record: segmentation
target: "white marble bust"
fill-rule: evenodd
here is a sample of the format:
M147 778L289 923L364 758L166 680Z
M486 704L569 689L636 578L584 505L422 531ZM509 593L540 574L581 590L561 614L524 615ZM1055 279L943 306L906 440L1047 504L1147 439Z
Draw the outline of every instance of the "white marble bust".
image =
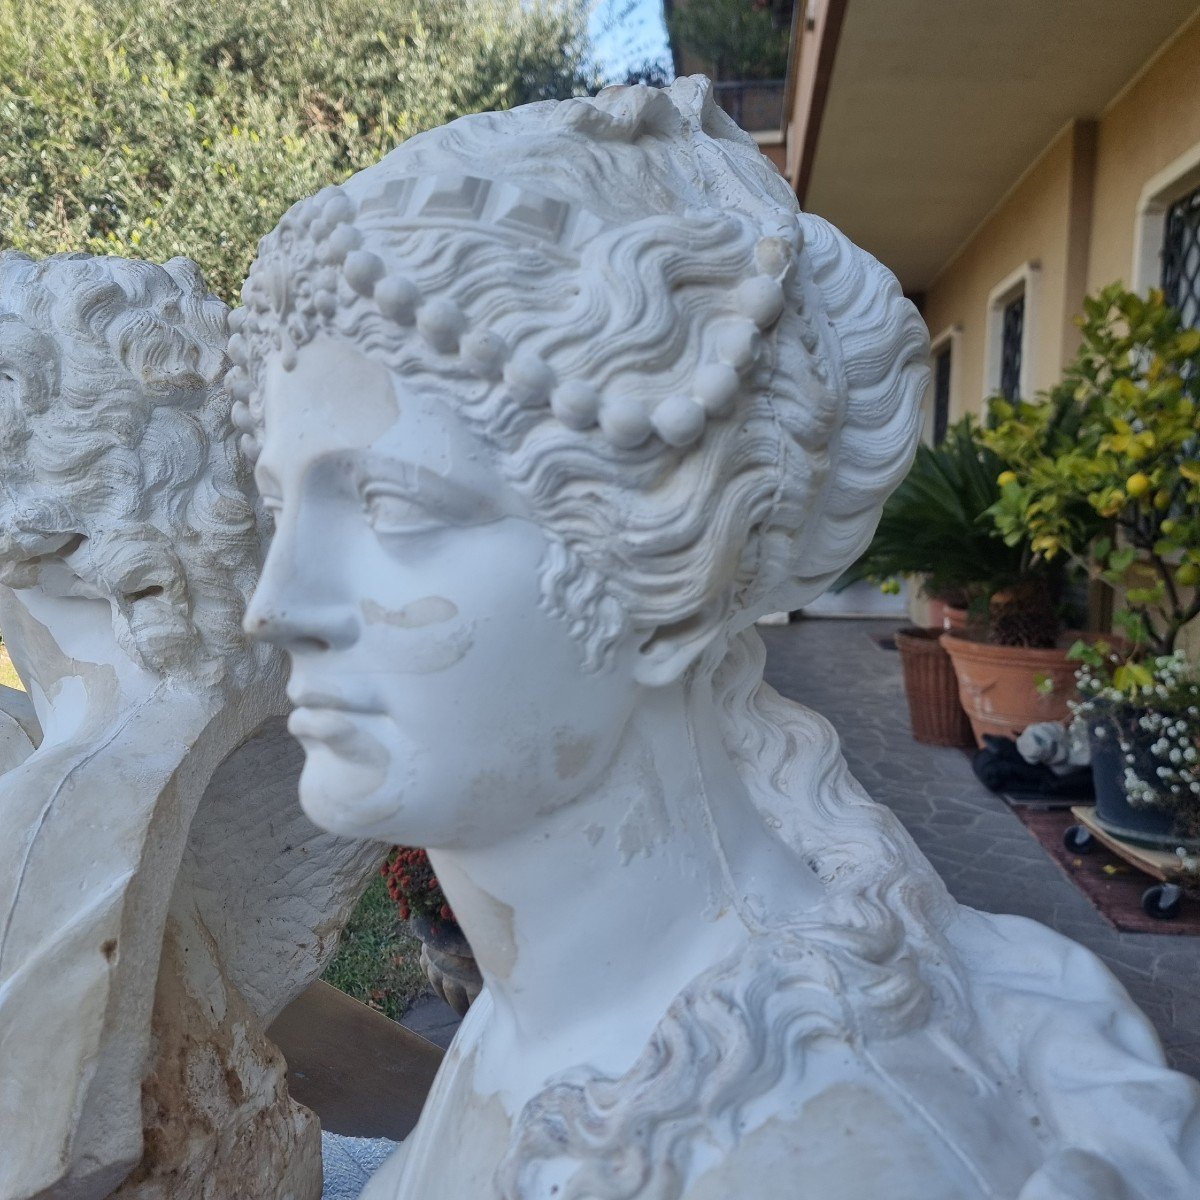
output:
M322 1191L317 1122L287 1096L282 1058L263 1033L275 1013L318 975L380 851L336 838L314 827L294 804L299 755L282 724L287 709L280 655L249 643L240 627L246 599L257 578L267 527L229 421L230 399L224 388L227 307L208 292L194 264L180 258L164 266L78 254L45 259L0 255L0 627L28 692L0 695L0 1200L89 1200L110 1195L155 1200L200 1196L314 1200Z
M293 732L306 749L300 799L314 821L341 834L426 846L487 981L448 1055L416 1132L367 1186L368 1200L800 1200L1143 1200L1194 1197L1200 1178L1196 1084L1167 1070L1152 1030L1094 956L1034 923L961 909L897 823L849 778L828 724L764 686L756 617L812 599L859 554L915 449L928 350L923 324L888 272L822 220L799 213L786 185L713 103L704 81L682 79L665 92L639 87L463 119L409 141L375 167L294 207L264 242L231 321L234 413L277 528L246 628L289 653Z

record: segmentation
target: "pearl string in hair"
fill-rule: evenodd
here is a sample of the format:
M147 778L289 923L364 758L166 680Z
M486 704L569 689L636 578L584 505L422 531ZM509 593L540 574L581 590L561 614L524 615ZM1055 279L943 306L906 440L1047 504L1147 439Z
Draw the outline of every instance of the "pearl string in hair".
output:
M559 380L551 366L537 353L513 347L491 330L471 328L463 309L449 298L425 295L409 277L388 271L382 259L366 247L355 221L360 213L384 206L394 215L408 213L418 219L483 222L566 249L598 231L594 215L511 184L468 176L437 176L389 184L385 194L358 205L340 188L329 188L294 207L280 226L289 237L310 242L311 255L291 255L304 264L285 281L276 264L256 265L243 290L244 306L230 314L228 354L234 365L226 381L234 400L233 421L243 433L243 447L252 458L258 450L250 404L253 388L249 371L251 336L264 335L278 348L285 371L295 368L297 348L344 304L364 299L399 328L412 329L436 354L456 358L475 377L503 384L516 404L528 408L546 407L567 427L581 432L596 429L616 449L635 449L654 436L670 447L684 448L699 441L709 420L727 417L762 352L762 335L778 321L786 306L783 283L800 250L797 225L760 240L755 253L757 272L732 292L730 317L719 325L713 341L714 358L699 367L686 394L671 395L650 405L629 395L604 395L583 380Z

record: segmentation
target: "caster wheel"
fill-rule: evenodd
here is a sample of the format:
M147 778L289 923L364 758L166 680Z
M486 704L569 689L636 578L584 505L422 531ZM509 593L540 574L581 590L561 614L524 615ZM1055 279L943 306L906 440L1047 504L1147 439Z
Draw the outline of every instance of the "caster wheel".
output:
M1143 895L1141 903L1144 912L1151 917L1166 920L1175 918L1179 913L1182 902L1182 890L1175 884L1157 884L1147 889Z
M1095 849L1096 843L1095 839L1089 830L1081 825L1072 825L1063 833L1063 844L1068 851L1077 854L1089 854Z

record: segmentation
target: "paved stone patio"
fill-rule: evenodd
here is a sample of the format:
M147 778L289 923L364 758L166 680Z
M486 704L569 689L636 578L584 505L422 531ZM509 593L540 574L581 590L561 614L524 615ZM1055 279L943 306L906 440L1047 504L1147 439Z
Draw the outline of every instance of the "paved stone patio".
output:
M838 729L849 766L871 795L894 810L960 902L988 911L1014 913L1037 919L1088 946L1107 963L1154 1022L1173 1065L1200 1077L1200 938L1121 933L1113 929L1067 879L1003 801L978 783L963 752L921 745L912 740L897 652L882 649L873 638L890 633L897 625L887 621L800 620L787 627L761 629L768 651L766 678L781 692L821 712ZM439 1000L420 1001L403 1019L403 1024L445 1047L457 1027L457 1016Z
M1065 876L1007 806L975 779L968 757L959 750L923 746L912 739L897 652L882 649L873 638L890 633L897 625L888 621L799 620L786 627L761 629L768 651L766 679L782 693L821 712L838 729L849 766L868 792L896 813L960 902L986 911L1015 913L1041 921L1090 948L1106 962L1157 1027L1172 1065L1200 1077L1200 938L1119 932L1112 928Z
M415 1002L400 1020L400 1024L426 1038L444 1049L448 1047L461 1020L451 1007L435 996L429 995Z

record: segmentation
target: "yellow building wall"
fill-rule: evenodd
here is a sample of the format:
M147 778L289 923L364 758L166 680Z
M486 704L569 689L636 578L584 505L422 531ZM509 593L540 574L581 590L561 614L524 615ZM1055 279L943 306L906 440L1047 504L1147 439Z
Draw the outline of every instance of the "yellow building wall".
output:
M957 326L959 359L953 373L951 418L982 410L985 386L989 296L998 284L1029 262L1039 263L1035 323L1027 348L1031 354L1030 392L1052 385L1078 346L1075 322L1083 296L1117 279L1136 285L1134 254L1140 204L1147 184L1179 159L1200 151L1200 14L1161 51L1095 122L1080 119L1062 131L937 277L923 298L923 314L933 338Z
M1188 23L1132 84L1115 99L1098 123L1096 167L1087 290L1093 291L1115 280L1133 281L1134 244L1139 202L1147 182L1200 143L1200 16Z
M1072 201L1072 172L1075 155L1076 128L1068 127L1059 135L970 240L940 273L926 293L921 307L932 338L956 326L961 328L950 419L955 420L967 411L980 413L985 392L985 364L989 294L1006 278L1030 262L1039 263L1035 323L1030 335L1031 383L1034 390L1054 381L1062 364L1062 322L1068 254L1068 217Z

